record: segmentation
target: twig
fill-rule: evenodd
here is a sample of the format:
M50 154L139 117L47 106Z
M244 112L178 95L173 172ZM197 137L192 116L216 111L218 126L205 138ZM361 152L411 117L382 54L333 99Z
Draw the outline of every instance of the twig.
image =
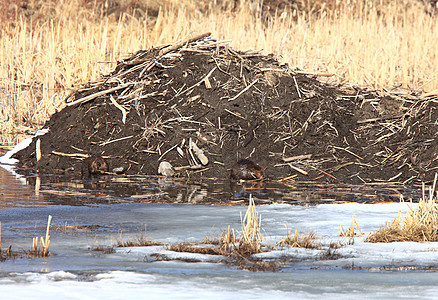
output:
M159 162L165 155L179 145L177 144L174 145L174 146L170 148L161 155L158 159Z
M111 94L110 99L110 100L116 108L118 108L122 113L122 123L125 124L126 120L127 113L125 108L123 108L120 104L119 105L116 101L112 96Z
M104 145L116 142L123 140L128 139L133 137L133 135L125 137L124 137L117 139L105 142L99 144L99 146L104 146Z
M338 147L336 146L332 146L333 148L346 151L348 153L360 159L361 160L362 160L364 159L360 156L345 148Z
M176 171L187 170L189 169L194 170L205 168L202 165L198 164L197 165L187 166L174 167L175 172Z
M259 80L257 79L254 80L254 81L232 98L228 99L228 102L235 100L241 95L245 92Z
M210 36L211 34L210 32L206 32L208 33L199 34L187 39L174 44L174 45L171 46L163 49L159 52L159 56L162 56L172 51L174 51L182 47L186 44L197 41L198 40L204 39L206 37Z
M225 109L223 110L239 118L246 120L246 118L245 118L238 113L233 112L227 109Z
M315 167L311 166L312 168L320 172L321 173L322 173L336 180L336 177L326 172Z
M69 103L67 103L67 106L72 106L80 103L84 103L92 100L100 96L108 94L121 89L125 88L134 84L135 83L130 83L122 85L116 87L98 92L84 97Z
M293 169L299 172L304 175L308 175L308 172L305 171L299 168L294 166L290 163L287 164Z
M143 70L139 73L138 78L141 78L145 72L146 72L153 68L158 61L160 59L165 55L170 52L174 51L180 48L186 44L192 42L202 39L210 35L212 33L204 33L182 41L163 49L161 49L157 57L155 57L152 61L147 64ZM143 63L141 67L144 65Z
M397 119L402 117L405 115L397 115L395 116L382 117L376 118L372 118L363 120L359 120L358 119L357 124L370 123L378 121L382 121L386 120Z
M176 96L180 95L181 94L185 93L194 88L200 85L204 82L205 82L207 88L211 88L211 85L208 79L217 68L218 67L214 67L207 75L203 77L200 81L193 85L181 92L178 92Z
M400 173L389 179L388 178L388 182L392 181L396 179L401 176L403 172L400 172Z
M302 98L298 85L296 79L294 75L293 78L295 85L299 98Z
M296 160L301 160L310 159L312 156L312 154L305 154L307 155L302 155L290 157L284 158L283 159L284 162L288 162Z
M77 157L88 158L89 156L88 154L76 153L72 153L72 154L55 151L53 151L50 153L61 156L73 157Z

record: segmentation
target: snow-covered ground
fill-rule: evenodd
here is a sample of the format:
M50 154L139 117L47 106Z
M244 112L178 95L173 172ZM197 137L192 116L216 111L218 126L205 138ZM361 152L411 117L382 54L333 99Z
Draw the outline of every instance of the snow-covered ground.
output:
M245 213L245 207L155 204L135 204L83 206L52 206L33 208L13 208L0 210L3 232L3 245L13 244L17 248L29 249L31 237L44 232L30 229L44 227L49 213L53 216L53 225L99 225L98 230L86 232L51 232L51 250L53 255L46 259L21 259L0 263L0 295L10 295L9 299L103 299L139 298L164 299L232 299L239 298L258 299L270 297L274 299L291 298L309 299L324 298L368 298L387 299L399 297L433 299L437 292L438 272L433 271L438 265L438 243L404 243L376 244L364 243L362 238L355 238L355 243L336 250L341 257L335 260L321 259L322 250L315 250L291 248L259 254L260 258L272 259L281 258L288 261L279 272L250 272L222 263L220 257L206 255L171 252L159 246L147 247L117 248L115 253L107 254L88 250L98 245L109 245L118 240L136 239L147 224L145 236L150 239L171 243L202 240L205 236L218 234L229 226L240 230L240 212ZM286 235L285 223L292 230L303 232L315 231L322 244L344 239L338 236L339 224L349 228L354 212L363 232L369 233L397 215L400 209L406 210L406 204L390 203L386 204L340 204L311 206L269 205L257 207L267 236L273 243ZM166 261L155 260L156 255L163 255L172 260ZM186 262L181 259L189 259L196 262Z

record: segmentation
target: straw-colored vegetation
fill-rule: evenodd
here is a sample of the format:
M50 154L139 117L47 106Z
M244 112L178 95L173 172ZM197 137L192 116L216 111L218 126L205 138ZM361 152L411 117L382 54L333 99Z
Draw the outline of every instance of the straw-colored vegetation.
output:
M233 229L229 227L227 231L223 233L220 239L220 245L222 250L226 253L230 253L237 252L239 255L246 256L268 250L273 246L268 242L266 240L261 232L261 217L258 216L253 198L250 195L248 207L245 215L241 221L242 226L242 230L240 234Z
M356 216L357 215L353 214L351 223L351 227L347 228L346 231L343 227L341 223L340 227L340 231L338 233L339 236L344 237L348 237L352 238L356 236L362 236L363 234L363 233L360 228L357 221Z
M435 180L433 186L429 191L429 194L426 196L425 188L423 184L423 195L416 207L411 203L408 211L404 217L400 210L398 214L392 221L389 221L383 226L367 237L366 242L402 242L406 241L421 242L438 242L438 208L436 188L437 176L435 176Z
M287 234L285 238L281 239L278 243L278 245L283 246L287 245L293 247L304 248L315 249L320 248L321 245L317 242L317 237L315 232L311 232L307 234L299 235L297 230L295 230L294 235L292 235L290 230L289 230L287 226L286 225Z
M45 257L50 256L49 248L50 242L50 237L49 233L52 216L49 214L46 229L46 233L45 237L34 237L32 240L32 246L31 250L17 251L12 250L12 244L5 250L2 249L1 245L1 221L0 224L0 261L4 261L8 259L11 259L27 257L33 258L34 257Z
M279 3L294 3L289 11L261 9L256 0L224 1L174 0L163 1L67 0L7 0L1 2L0 33L0 144L14 144L40 127L54 111L63 107L63 100L72 90L111 71L116 61L137 50L182 39L194 33L209 31L216 39L229 40L234 48L245 50L250 48L280 55L281 60L306 71L335 74L334 81L385 88L400 84L411 89L429 92L438 88L438 58L436 50L438 46L438 23L433 13L428 12L422 2L406 0L390 1L355 0L347 1L320 0L282 1L263 1L272 7Z
M36 237L33 238L31 251L30 252L32 255L45 257L51 254L50 253L48 249L49 249L50 241L49 229L52 216L50 215L49 215L47 227L46 234L45 238L41 237L40 238Z

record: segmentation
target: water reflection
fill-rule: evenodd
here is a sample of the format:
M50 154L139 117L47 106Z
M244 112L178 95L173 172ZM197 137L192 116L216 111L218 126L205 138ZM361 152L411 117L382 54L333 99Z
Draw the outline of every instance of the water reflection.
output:
M7 170L0 166L0 208L15 206L40 205L48 204L45 201L44 196L39 194L39 180L34 179L36 184L30 185L26 184L26 179L19 177Z
M257 204L284 203L302 205L313 205L323 203L356 202L364 203L389 202L399 201L401 193L407 199L411 197L417 200L420 196L417 188L410 189L403 186L389 185L338 185L309 182L298 182L290 181L286 182L276 181L237 182L233 181L201 178L192 179L180 178L167 178L159 176L104 176L87 180L82 180L74 176L62 175L32 174L22 178L18 178L6 170L0 167L0 197L1 201L0 206L5 207L13 205L42 205L46 204L65 205L111 204L118 203L173 203L233 205L246 204L250 194L254 196Z

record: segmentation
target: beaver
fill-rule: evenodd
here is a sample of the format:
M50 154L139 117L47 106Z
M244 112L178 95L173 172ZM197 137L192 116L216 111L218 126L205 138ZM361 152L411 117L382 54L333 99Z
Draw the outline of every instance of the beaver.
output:
M265 175L265 168L263 168L259 165L250 160L246 159L241 159L235 164L231 170L230 177L231 179L236 180L255 180L262 179Z
M83 179L91 178L92 175L103 174L104 172L108 172L109 168L108 163L100 156L93 156L87 158L82 161L82 164L81 175Z

